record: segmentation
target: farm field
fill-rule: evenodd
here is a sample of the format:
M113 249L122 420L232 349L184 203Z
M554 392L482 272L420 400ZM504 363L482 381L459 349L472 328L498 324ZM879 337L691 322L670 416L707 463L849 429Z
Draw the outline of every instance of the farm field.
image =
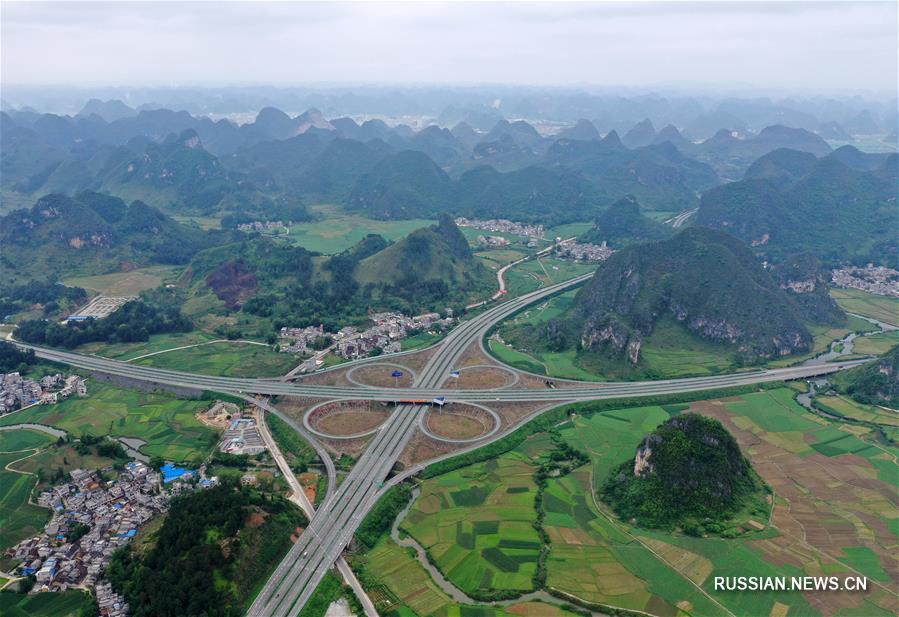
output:
M899 327L899 299L871 294L860 290L850 289L831 289L830 294L834 299L845 311L869 317Z
M126 361L145 354L168 350L183 346L209 342L217 338L199 330L186 333L170 333L151 335L148 341L139 343L91 343L79 346L76 350L80 353L86 353L100 355L108 358Z
M50 510L28 503L29 497L36 483L35 476L7 470L6 466L35 452L37 448L45 447L54 441L50 436L36 431L24 430L0 431L0 555L7 548L37 532L49 518Z
M384 586L366 589L381 614L397 615L403 617L414 615L425 617L435 616L446 617L566 617L574 614L558 607L540 602L514 602L506 606L468 606L460 605L442 591L421 565L402 548L385 535L365 557L363 568L366 576Z
M541 257L523 263L511 270L519 269L533 273L541 282L541 286L561 282L596 270L598 263L583 263L552 257Z
M436 223L432 220L420 219L389 221L379 221L352 214L343 213L337 206L320 205L309 208L323 218L315 221L293 224L290 228L289 241L308 250L328 254L339 253L356 244L369 234L378 234L390 241L401 239L415 230Z
M83 591L71 589L64 592L54 593L43 593L35 595L23 595L9 591L0 592L0 615L7 617L77 617L82 614L82 610L89 610L94 605L91 596Z
M176 214L171 214L172 218L183 224L195 224L202 229L206 230L221 229L221 217L213 216L204 217L202 216L188 216Z
M573 278L582 274L595 271L597 264L588 264L548 257L527 261L506 271L505 277L508 291L511 296L517 296L537 289L544 286Z
M895 449L878 444L867 429L828 422L803 409L793 399L790 389L778 389L730 399L692 403L692 410L720 419L732 433L759 474L774 489L775 505L771 523L776 536L739 541L679 537L670 539L674 545L709 558L715 567L711 575L733 573L737 563L744 570L804 574L865 575L869 577L869 592L852 594L810 593L795 598L796 613L806 601L810 612L868 615L889 614L896 605L896 579L899 568L895 550L898 519L895 506L899 476ZM774 598L766 594L748 594L742 597L722 595L720 600L743 614L774 606L773 602L787 603L786 596ZM711 577L702 584L709 591Z
M480 260L487 268L495 272L504 266L524 257L528 254L523 251L511 249L496 249L494 250L485 250L474 252L474 256Z
M593 226L593 224L589 222L584 222L580 223L569 223L550 228L546 232L545 237L551 239L558 237L565 239L575 236L576 237L590 230Z
M599 515L589 496L590 473L584 468L566 476L549 480L544 497L545 520L544 527L550 538L550 551L547 562L547 585L590 602L646 612L656 615L678 615L680 606L702 616L727 615L725 610L694 587L687 577L655 556L650 547L636 542L632 534L609 519Z
M223 341L167 352L143 358L133 361L140 365L212 375L232 377L275 377L287 373L299 363L298 359L292 355L273 351L270 346L244 342Z
M507 344L501 343L495 339L490 338L487 346L490 352L498 359L502 362L523 370L539 374L546 374L546 370L545 366L532 356L516 349Z
M437 566L452 583L469 595L494 589L521 591L531 590L540 544L539 537L533 527L535 486L532 475L535 469L528 458L517 452L511 452L496 459L464 468L423 483L420 495L400 527L415 538L429 553Z
M886 353L893 347L899 344L899 330L894 330L863 337L857 337L853 342L853 353L869 355L882 355Z
M542 286L541 280L533 273L523 271L520 267L514 267L507 271L504 276L506 284L506 288L511 296L517 296L534 291Z
M55 446L44 449L33 456L21 460L11 465L11 469L41 476L41 487L52 483L54 477L59 477L70 472L74 469L100 469L112 465L117 461L91 453L85 454L79 454L72 445L67 444L59 447Z
M428 347L436 343L444 337L438 334L431 334L427 332L422 332L407 338L400 341L402 351L406 351Z
M54 441L54 438L46 433L34 430L22 429L0 431L0 453L8 453L45 447Z
M143 291L153 289L166 282L172 282L180 272L180 268L172 266L152 266L152 267L137 269L126 272L120 272L100 275L70 278L63 281L65 285L79 287L105 295L116 296L135 296Z
M899 427L899 413L880 408L876 406L857 402L847 396L837 396L819 395L814 398L814 404L825 411L845 417L887 426Z
M647 372L653 375L668 377L681 377L713 374L733 369L733 355L723 346L694 337L682 325L677 323L671 318L664 318L659 320L651 335L647 337L641 350L642 355L647 367Z
M560 316L570 307L578 290L573 289L552 297L537 305L535 305L520 313L507 323L515 324L538 324Z
M204 458L218 438L216 432L200 423L195 417L195 412L209 406L209 402L179 399L170 396L120 388L94 380L88 380L88 397L72 397L55 405L34 407L0 419L0 425L30 422L55 426L76 437L86 433L116 437L131 437L145 440L148 444L140 448L143 453L185 463L198 462Z
M577 365L577 353L573 350L562 352L525 352L491 339L489 349L498 359L519 369L555 377L563 377L593 381L602 379L602 377ZM535 325L561 316L571 304L578 290L574 289L552 297L544 302L521 313L505 324L509 325Z
M586 416L578 415L559 429L564 439L590 456L591 464L559 478L549 478L542 502L550 548L547 563L547 586L591 602L659 615L888 615L899 600L894 590L899 570L895 540L899 522L895 507L899 482L898 450L878 443L867 428L830 422L802 408L794 400L795 389L779 388L735 397L682 404L618 409ZM734 539L689 536L634 527L612 515L594 494L615 467L632 456L643 436L671 416L689 410L719 419L732 433L759 474L775 492L770 521L755 521L766 528L756 532L752 524L743 525L747 532ZM526 522L527 507L501 507L506 498L494 486L523 486L529 463L548 449L546 434L529 438L516 449L490 462L476 464L427 480L402 527L429 549L432 558L447 578L464 589L489 570L476 549L459 551L462 544L480 548L494 543L477 532L478 521L490 521L501 529L508 522ZM713 588L714 576L733 576L748 572L763 576L865 575L870 579L867 593L764 592L741 594L717 592ZM466 570L453 572L452 567L467 562Z
M602 380L607 377L640 378L674 378L711 375L737 370L734 354L725 347L693 336L680 324L668 317L659 320L651 335L646 337L641 348L641 363L639 372L631 373L625 369L623 361L610 361L604 358L578 354L572 349L560 352L526 351L491 341L490 349L497 358L521 369L554 377L584 380ZM869 331L877 327L865 320L850 316L848 326L843 328L810 328L814 337L813 350L806 354L789 356L768 362L766 366L773 367L790 366L827 350L833 341L853 331ZM504 326L535 325L562 316L574 300L577 290L571 290L528 310L505 322ZM889 349L889 340L899 342L899 331L872 336L872 343L861 343L869 349L858 353L872 353L874 349ZM867 341L867 337L860 337L857 341Z
M794 365L828 351L831 347L831 343L843 338L851 332L867 332L879 330L876 325L864 319L859 318L848 314L847 324L843 327L833 327L813 325L808 325L807 327L813 338L811 351L804 354L797 354L767 361L766 366L774 368L783 367ZM864 338L860 337L855 340L856 344Z

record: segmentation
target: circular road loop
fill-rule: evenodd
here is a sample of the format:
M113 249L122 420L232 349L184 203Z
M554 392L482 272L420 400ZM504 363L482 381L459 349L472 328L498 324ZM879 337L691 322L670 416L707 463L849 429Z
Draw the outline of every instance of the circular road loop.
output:
M379 386L375 384L365 383L354 377L354 373L359 370L368 369L375 367L387 367L390 369L397 369L402 371L404 375L409 375L413 382L417 376L415 372L407 367L399 364L388 362L379 362L375 363L361 364L351 368L345 375L350 382L356 385L366 387L394 387L389 385L383 386Z
M368 430L348 435L335 435L324 432L315 428L312 424L312 418L315 413L326 406L344 403L357 403L365 402L353 399L342 399L322 402L312 407L303 414L303 424L306 429L315 435L324 439L345 440L355 439L365 437L374 434L380 429L384 422L379 423L378 425ZM388 408L388 417L393 410ZM348 412L352 412L351 408ZM342 413L338 411L335 413Z
M478 408L486 413L493 419L494 423L493 427L488 431L472 438L456 439L441 436L431 432L428 426L428 419L431 414L435 412L435 408L431 407L426 413L421 415L419 419L419 427L422 432L429 437L437 441L455 444L460 444L471 443L485 439L493 435L500 429L501 423L501 419L495 411L477 403L458 401L456 403Z

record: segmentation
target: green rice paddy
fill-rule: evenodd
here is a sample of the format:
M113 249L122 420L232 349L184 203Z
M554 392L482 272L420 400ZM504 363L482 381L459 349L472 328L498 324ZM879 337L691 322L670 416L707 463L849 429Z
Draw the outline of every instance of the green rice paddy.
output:
M892 325L899 326L899 299L871 294L860 290L850 289L833 289L829 292L833 298L845 311L869 317Z
M93 605L90 595L83 591L71 589L64 592L50 593L42 593L34 595L23 595L9 591L0 592L0 615L7 617L76 617L82 614L82 610L86 610Z
M533 506L536 487L533 480L534 467L525 457L517 453L510 453L495 460L469 466L423 484L421 495L404 521L402 529L414 537L429 553L444 575L458 587L470 595L493 589L531 591L540 545L539 537L532 525L534 514Z
M288 240L311 251L327 254L336 254L353 246L370 234L378 234L391 241L400 239L417 229L434 224L434 220L418 219L387 221L375 220L353 214L346 214L334 206L316 206L311 209L323 218L311 222L297 223L291 226Z
M162 353L134 361L141 365L211 375L231 377L273 377L283 375L295 367L300 362L294 355L274 352L270 346L243 342L217 342L204 345Z
M857 337L853 342L853 353L869 355L882 355L886 353L895 346L899 344L899 330L894 330L863 337Z
M26 450L21 452L0 454L0 553L20 541L37 533L49 519L50 513L47 509L28 503L32 491L36 483L35 476L15 472L6 469L7 465L30 454L30 451ZM10 442L5 437L7 432L2 432L4 449ZM7 614L0 610L0 614Z
M615 467L632 456L643 436L669 417L692 407L688 404L637 407L579 416L560 428L562 438L589 455L591 463L567 475L548 479L543 496L544 528L550 539L547 567L547 586L589 602L658 615L879 615L895 603L895 562L890 560L899 523L894 506L899 475L896 449L877 443L865 428L828 422L797 405L793 389L781 388L725 399L691 404L697 411L721 418L742 442L744 453L773 485L777 506L799 518L800 529L763 520L742 520L738 524L760 530L731 540L724 537L695 537L634 527L610 514L594 494ZM526 525L536 519L531 472L549 446L548 437L541 433L494 460L472 465L422 482L421 493L401 527L428 549L431 560L451 582L467 592L526 589L528 582L510 571L518 560L520 572L536 545ZM763 576L797 576L859 573L880 584L866 595L840 598L838 594L816 598L793 592L726 593L714 590L714 577L747 574ZM812 506L817 510L813 519L801 515ZM830 538L839 539L838 546L830 546ZM816 524L829 531L821 536ZM512 548L524 553L519 561Z
M120 388L94 380L88 380L88 397L72 397L54 405L34 407L0 419L0 425L31 422L55 426L76 437L85 433L142 439L148 443L140 449L149 456L159 456L171 460L189 463L201 461L210 451L217 438L216 432L200 423L195 417L196 412L209 406L209 402L179 399L166 395Z

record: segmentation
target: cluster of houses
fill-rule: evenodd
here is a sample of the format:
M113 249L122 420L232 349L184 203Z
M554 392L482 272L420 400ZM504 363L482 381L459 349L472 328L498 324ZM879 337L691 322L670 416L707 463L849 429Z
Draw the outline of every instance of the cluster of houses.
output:
M34 404L53 404L72 395L85 396L87 392L87 387L84 379L75 375L64 377L60 374L48 375L36 380L25 378L17 372L0 374L0 415Z
M115 550L129 543L141 525L168 508L169 495L159 489L160 475L139 461L128 464L115 481L104 480L98 473L75 469L70 474L71 480L40 493L38 504L54 511L42 534L19 543L8 551L8 556L20 562L19 570L22 575L35 574L36 580L35 591L63 591L71 587L91 588L97 583Z
M127 617L129 608L123 596L115 591L111 583L107 581L103 581L95 586L95 595L100 617Z
M333 342L325 351L330 351L346 359L364 358L377 350L386 355L401 351L401 340L409 336L409 332L427 331L438 329L442 330L451 326L454 320L451 309L447 308L443 318L439 313L433 312L415 316L409 316L396 312L373 313L369 315L372 325L364 329L351 326L344 327L335 333L326 332L321 325L302 328L294 328L282 327L279 333L279 348L282 353L310 353L314 341L329 337ZM322 362L319 358L313 357L300 367L303 372L313 372Z
M476 243L478 246L499 247L505 247L510 245L509 240L501 236L492 236L479 235L476 239Z
M410 317L397 312L374 313L370 315L373 326L361 331L353 327L342 328L335 336L335 352L343 358L352 359L368 356L377 349L386 354L401 352L400 340L407 337L410 331L428 331L434 329L444 329L450 327L454 320L451 309L447 309L445 317L441 318L439 313L433 312Z
M291 221L287 221L287 223L280 221L253 221L253 222L241 224L238 225L238 230L246 232L275 233L289 233L289 226L291 225Z
M282 327L279 332L279 348L281 352L288 353L304 353L310 350L316 340L320 340L327 336L322 325L317 326L310 326L303 328L296 328Z
M832 270L832 282L841 287L858 289L878 295L899 297L899 271L891 268L869 264L864 267L852 267Z
M217 484L218 478L202 478L196 483L191 482L193 473L183 473L172 479L164 467L161 474L139 461L127 463L115 480L105 480L99 473L76 469L69 473L70 480L42 492L37 503L52 510L53 515L40 535L24 540L8 550L6 556L19 562L18 573L24 576L34 575L36 581L32 593L64 591L70 588L94 589L101 616L123 617L129 613L124 599L102 577L113 553L131 542L140 527L154 517L167 510L172 496L198 487L208 488Z
M553 249L553 253L559 257L573 259L578 261L591 262L600 262L606 260L614 251L607 246L605 240L600 245L589 243L582 243L570 242L558 245Z
M511 221L504 219L492 219L486 220L472 219L468 219L464 217L458 217L455 221L456 225L460 227L468 227L487 231L504 233L536 239L542 239L546 233L543 225L533 225Z

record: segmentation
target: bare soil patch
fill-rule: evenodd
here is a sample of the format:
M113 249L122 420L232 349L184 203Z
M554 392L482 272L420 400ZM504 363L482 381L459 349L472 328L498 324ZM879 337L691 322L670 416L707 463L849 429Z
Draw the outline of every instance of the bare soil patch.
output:
M378 426L388 417L390 412L389 408L370 401L334 401L323 405L315 409L309 417L309 423L316 430L335 436L346 436L353 435L371 430Z
M896 493L887 483L877 478L870 462L862 456L848 455L829 457L816 453L801 456L767 440L764 433L758 434L738 427L723 403L733 399L692 403L690 410L719 419L732 434L761 477L773 488L776 497L771 523L782 534L775 540L753 540L746 543L765 554L766 559L777 565L787 564L800 567L812 560L828 566L841 557L844 547L866 547L877 555L879 563L894 581L899 571L899 561L895 554L895 537L882 518L873 513L896 508ZM872 600L881 590L869 588L868 593L840 594L821 592L803 594L815 609L825 614L833 614L845 609L860 609L866 597Z
M255 511L249 515L247 519L246 524L251 527L258 527L264 524L266 517L266 513L261 511Z
M372 436L368 436L354 439L336 439L316 438L334 454L336 458L344 454L356 459L360 456L365 449Z
M313 420L313 426L318 430L331 435L341 436L358 434L375 428L385 421L389 415L388 411L379 409L371 411L355 410L334 413Z
M396 356L396 361L416 372L419 372L436 352L437 348L433 348L397 357ZM390 356L383 358L386 362Z
M486 433L492 429L494 421L486 413L482 412L482 418L473 414L469 415L464 415L451 411L441 411L431 410L426 417L427 429L436 436L452 439L472 439Z
M417 430L406 446L399 459L405 469L409 467L432 460L438 457L452 453L462 449L465 444L452 444L445 442L439 442L423 434L420 430Z
M462 369L458 378L449 377L444 383L444 387L451 389L484 389L499 388L504 386L508 386L514 383L515 377L506 370L498 367L483 367L482 366Z
M330 371L313 373L306 375L297 375L297 381L305 385L317 385L340 386L345 386L354 385L346 377L349 368L338 368ZM296 362L299 364L299 360Z
M468 366L481 365L497 365L497 362L491 357L483 352L479 344L475 341L464 352L459 361L457 368L463 368Z
M408 368L404 366L398 366L383 364L373 364L360 367L356 369L352 372L352 378L361 383L371 386L377 387L394 388L394 387L403 388L411 387L413 382L412 374ZM395 371L399 371L403 373L401 377L395 378L391 375Z
M282 397L276 402L275 407L297 421L302 423L302 418L307 410L316 405L326 401L326 399L303 397Z

